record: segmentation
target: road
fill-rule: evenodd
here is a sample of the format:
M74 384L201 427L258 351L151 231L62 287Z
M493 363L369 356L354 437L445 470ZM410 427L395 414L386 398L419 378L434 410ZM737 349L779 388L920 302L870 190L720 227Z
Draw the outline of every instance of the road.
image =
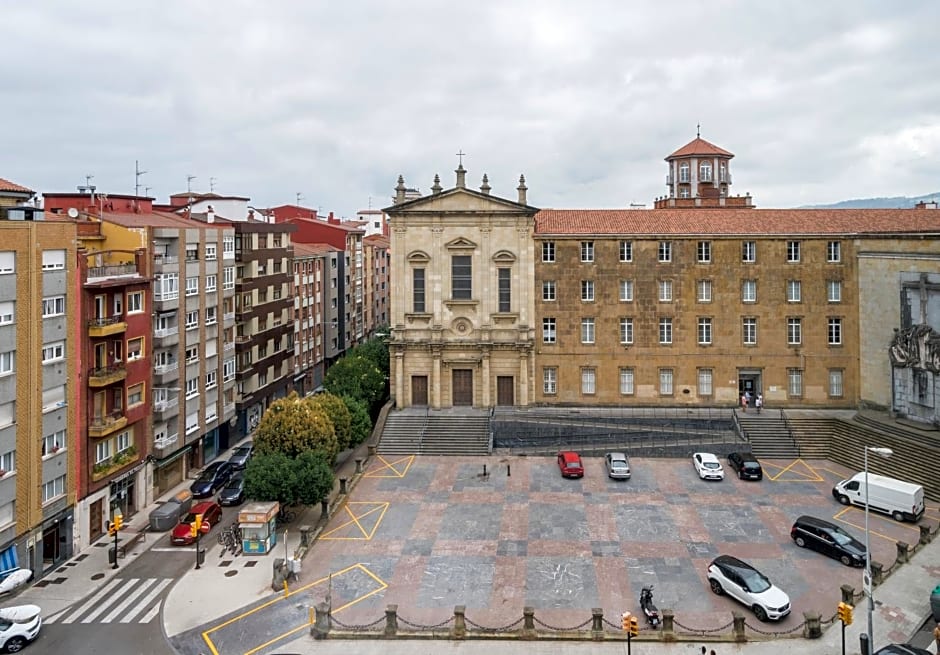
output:
M195 547L172 548L167 541L165 545L159 545L142 554L102 587L91 590L87 596L64 610L46 618L39 637L26 651L32 655L54 654L87 655L133 653L141 655L176 655L164 637L160 615L163 601L173 584L189 569L195 566Z

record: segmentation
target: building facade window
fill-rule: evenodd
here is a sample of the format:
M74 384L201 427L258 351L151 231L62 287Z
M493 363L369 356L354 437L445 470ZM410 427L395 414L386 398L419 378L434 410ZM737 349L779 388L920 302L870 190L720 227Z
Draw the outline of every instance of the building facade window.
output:
M630 368L619 368L619 383L620 393L623 395L631 395L635 393L634 388L634 369Z
M555 256L555 243L551 241L542 242L542 261L546 263L553 263L556 261Z
M742 343L745 345L757 345L757 319L753 317L744 317L742 320Z
M803 394L803 373L802 369L791 368L787 370L788 382L788 396L792 398L800 398Z
M556 318L543 318L543 330L542 339L544 343L556 343Z
M634 323L633 318L620 318L620 343L626 345L632 344L634 341Z
M680 183L686 183L690 182L690 165L686 162L682 162L679 167L679 179Z
M667 241L660 241L658 247L658 261L662 263L667 263L672 261L672 246L671 242Z
M596 393L596 371L592 368L583 368L581 371L581 392L585 395L592 395Z
M507 268L498 268L498 311L502 313L507 313L511 311L511 269Z
M787 241L787 263L796 263L800 261L800 247L801 245L799 241L790 240L792 241Z
M426 309L425 300L425 269L421 268L417 268L413 270L413 306L412 311L415 313L425 313Z
M185 387L186 399L191 399L199 395L199 381L197 377L193 377L186 380Z
M711 396L713 393L713 370L710 368L701 368L697 370L698 390L698 396Z
M543 394L552 395L557 392L557 369L554 367L545 367L543 370Z
M698 317L698 327L697 336L699 345L710 345L712 342L712 318L706 317Z
M712 280L698 280L697 285L697 302L702 303L710 303L712 300Z
M581 280L581 298L582 302L594 302L594 282L591 280Z
M127 340L127 361L133 361L142 358L144 350L144 337L138 337Z
M15 273L15 251L0 251L0 275L10 274Z
M186 281L185 296L193 296L198 295L199 290L198 277L192 276L194 277L187 277Z
M828 377L829 379L829 397L840 398L844 396L844 390L843 379L844 373L842 369L830 369Z
M787 341L788 345L800 345L802 342L802 322L801 318L793 317L787 317Z
M756 242L752 241L744 241L742 244L742 262L748 263L752 263L756 262Z
M842 282L838 280L829 280L827 283L827 300L831 303L840 303L842 299Z
M711 263L711 241L699 241L697 245L697 259L698 263Z
M235 267L224 267L223 270L223 289L226 290L235 289Z
M212 243L205 244L205 259L208 261L213 261L217 259L217 245Z
M217 274L206 275L205 292L215 292L217 289Z
M619 244L619 258L620 262L633 262L633 245L631 241L625 241L621 240Z
M595 341L595 318L582 318L581 323L581 342L584 344L593 344Z
M671 280L661 280L658 282L659 296L659 302L672 302L673 298L673 284Z
M0 376L11 375L15 370L15 351L8 351L0 353Z
M15 301L5 301L0 303L0 325L9 325L14 323L15 313Z
M742 302L749 303L753 303L757 301L757 280L744 280L742 283Z
M659 343L665 345L671 344L673 337L673 323L671 318L659 318Z
M452 258L451 268L452 278L452 299L457 300L468 300L472 299L472 260L470 255L454 255Z
M621 302L632 302L634 299L634 284L632 280L621 280L619 286L619 298Z
M63 474L50 481L43 484L42 493L42 503L44 504L52 500L65 495L65 489L66 475Z
M65 296L54 296L54 297L43 298L42 304L43 318L65 315Z
M582 241L580 244L580 258L581 262L588 263L594 262L594 241Z
M837 263L841 262L841 243L838 241L829 241L827 244L827 262L832 263Z
M798 280L788 280L786 288L787 290L787 302L792 303L797 303L801 302L801 282Z
M831 346L838 345L842 345L843 341L842 322L842 318L833 317L828 318L828 344Z
M699 166L699 174L701 182L712 182L712 167L711 163L707 161L702 161Z
M542 297L543 301L552 302L556 300L556 285L554 281L543 281L542 286Z
M673 369L659 369L659 391L660 395L673 395Z
M197 328L199 323L199 314L198 310L187 311L185 322L185 329L188 330Z
M63 249L57 249L53 250L44 250L42 253L42 271L59 270L64 270L66 261L66 251Z

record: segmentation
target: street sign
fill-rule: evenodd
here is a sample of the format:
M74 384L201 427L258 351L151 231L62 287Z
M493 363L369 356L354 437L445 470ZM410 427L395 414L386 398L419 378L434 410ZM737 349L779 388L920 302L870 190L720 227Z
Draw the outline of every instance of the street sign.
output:
M201 524L200 529L199 527L200 531L204 534L206 534L210 531L211 527L211 524L207 521L204 520Z

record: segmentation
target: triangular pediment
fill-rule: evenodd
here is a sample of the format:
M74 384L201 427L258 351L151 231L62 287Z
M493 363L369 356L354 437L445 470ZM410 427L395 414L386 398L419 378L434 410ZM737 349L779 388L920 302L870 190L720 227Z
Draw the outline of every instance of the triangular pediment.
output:
M442 192L425 196L394 205L383 210L390 215L409 213L472 213L534 215L539 209L495 196L465 188L454 188Z
M514 263L517 258L515 254L510 251L506 250L500 250L493 255L492 259L494 263L500 263L505 264Z
M459 237L452 240L445 244L445 247L449 250L473 250L477 248L477 244L467 238Z
M426 252L419 250L414 250L408 254L406 258L408 262L413 264L426 263L430 262L431 258Z

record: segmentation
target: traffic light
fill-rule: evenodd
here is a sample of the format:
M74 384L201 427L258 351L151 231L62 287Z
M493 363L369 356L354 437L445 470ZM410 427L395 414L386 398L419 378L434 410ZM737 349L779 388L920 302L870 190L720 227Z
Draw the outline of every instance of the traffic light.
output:
M622 629L625 633L630 631L630 612L626 612L622 614Z
M198 513L195 517L195 523L194 521L195 528L198 532L201 529L203 520L203 515Z
M637 616L629 616L629 634L633 636L638 636L639 632L639 624Z
M117 533L116 523L112 522L108 522L108 533L110 537L114 537Z
M851 625L853 621L853 606L844 602L840 602L837 611L838 618L842 621L844 625Z
M123 527L123 516L120 514L116 514L113 521L114 531L120 531Z
M189 524L190 526L190 536L194 538L198 536L199 532L197 525L198 524L194 521Z

